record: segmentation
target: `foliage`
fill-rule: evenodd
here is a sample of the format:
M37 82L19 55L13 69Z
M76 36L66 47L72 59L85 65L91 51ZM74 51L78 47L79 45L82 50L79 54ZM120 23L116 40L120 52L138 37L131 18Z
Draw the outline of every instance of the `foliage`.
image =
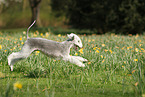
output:
M13 52L20 51L23 44L26 39L26 32L20 31L24 33L12 33L7 31L4 33L0 32L0 52L1 56L0 61L0 85L1 89L0 92L0 96L15 96L13 97L20 96L24 97L29 96L33 96L37 97L44 96L61 97L59 96L68 97L82 97L82 96L86 97L90 97L90 96L94 97L98 96L99 97L132 97L136 96L137 97L145 95L145 76L144 72L145 68L145 36L135 35L137 36L131 35L131 34L127 36L111 34L99 35L79 35L82 40L84 48L77 51L71 49L70 55L76 55L81 56L88 59L90 61L87 63L85 63L86 67L82 68L68 62L65 62L61 60L57 60L49 58L43 54L38 51L33 53L25 60L19 62L14 65L14 70L15 71L11 72L7 63L7 56ZM49 31L45 33L41 33L37 31L29 33L29 36L34 37L40 37L49 39L57 41L63 41L67 39L66 35L54 35Z
M134 34L138 33L142 33L145 29L145 11L144 7L145 5L145 1L141 0L100 0L73 0L65 1L64 5L62 2L65 0L60 1L56 0L52 0L54 4L52 6L53 9L59 11L65 10L66 13L69 19L69 22L73 27L83 29L87 29L98 30L98 33L104 33L110 31L114 31L115 29L115 32L120 33L126 34L130 33ZM62 4L60 6L59 4L56 6L54 5L58 3Z

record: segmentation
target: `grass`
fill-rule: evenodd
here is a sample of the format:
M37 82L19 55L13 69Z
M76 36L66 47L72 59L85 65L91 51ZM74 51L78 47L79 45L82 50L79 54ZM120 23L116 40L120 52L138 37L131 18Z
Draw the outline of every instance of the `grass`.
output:
M0 61L0 95L2 97L6 96L7 97L12 97L10 96L17 97L38 97L42 96L43 97L47 96L52 97L112 97L134 97L145 96L145 90L144 92L145 82L144 72L145 68L144 66L145 64L145 35L140 36L140 35L133 36L131 35L126 36L120 35L111 34L99 35L79 35L82 40L84 46L82 50L78 51L71 49L70 55L78 55L83 57L89 60L89 62L85 63L86 67L82 68L68 62L65 62L61 60L57 60L49 58L39 52L34 52L26 59L19 62L14 65L14 70L15 71L11 72L7 63L7 56L13 52L16 52L20 50L22 46L26 39L26 35L25 32L21 31L18 33L13 33L6 31L4 33L0 33L0 52L1 56ZM66 35L55 35L50 32L41 33L37 31L29 33L29 36L34 37L41 37L57 41L63 41L67 39ZM13 85L17 83L17 86Z

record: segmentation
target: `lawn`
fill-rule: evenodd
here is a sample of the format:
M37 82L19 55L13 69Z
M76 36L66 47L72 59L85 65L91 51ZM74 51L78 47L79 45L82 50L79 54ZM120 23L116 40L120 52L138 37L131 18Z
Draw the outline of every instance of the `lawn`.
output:
M28 58L23 60L19 62L14 65L14 70L12 73L7 63L7 56L13 52L21 51L20 50L26 39L26 31L20 31L16 33L8 32L10 31L5 31L4 33L0 32L0 52L1 56L0 61L0 97L27 97L43 97L47 96L54 97L134 97L145 96L145 72L144 74L145 66L144 68L145 62L145 35L125 35L127 36L121 35L110 34L98 35L79 35L82 40L83 44L83 49L76 51L72 48L70 54L71 55L76 55L81 56L89 60L89 62L85 63L86 67L82 68L68 62L65 62L61 60L57 60L50 58L38 51L33 52ZM40 37L62 42L67 39L66 35L62 35L60 34L56 35L51 33L50 31L43 33L36 31L32 31L28 36L35 37Z

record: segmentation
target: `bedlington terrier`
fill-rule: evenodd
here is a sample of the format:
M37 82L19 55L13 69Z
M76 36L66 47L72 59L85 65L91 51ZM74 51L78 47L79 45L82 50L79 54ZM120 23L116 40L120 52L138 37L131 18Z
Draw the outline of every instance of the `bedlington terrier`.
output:
M10 67L11 71L13 71L13 67L14 63L20 60L28 57L33 51L38 50L42 52L48 56L48 57L55 58L58 60L63 59L61 60L68 61L79 66L80 67L85 67L85 64L84 66L83 62L87 62L87 59L83 58L79 56L71 56L69 55L70 51L70 48L73 47L77 48L78 47L82 48L82 46L83 46L80 38L75 34L71 33L72 34L67 34L68 38L66 41L61 42L57 42L52 40L48 40L43 38L29 38L28 36L28 32L30 28L34 25L35 21L34 21L27 30L27 39L24 44L21 50L22 51L16 52L14 52L8 56L8 64Z

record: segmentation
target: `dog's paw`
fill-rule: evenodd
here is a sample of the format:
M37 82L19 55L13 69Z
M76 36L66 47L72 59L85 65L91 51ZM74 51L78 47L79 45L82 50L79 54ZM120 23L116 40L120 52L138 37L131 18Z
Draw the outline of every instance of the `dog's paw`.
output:
M83 62L84 63L88 62L88 60L86 59L84 59Z

